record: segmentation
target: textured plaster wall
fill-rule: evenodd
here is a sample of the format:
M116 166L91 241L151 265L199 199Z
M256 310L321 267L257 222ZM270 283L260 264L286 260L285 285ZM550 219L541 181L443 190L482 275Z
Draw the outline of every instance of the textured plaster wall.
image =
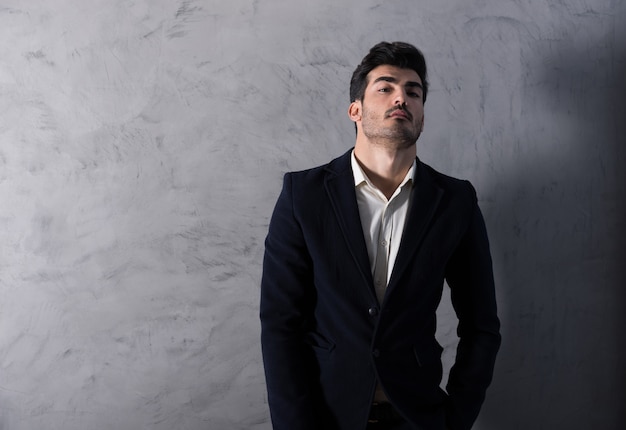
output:
M321 164L352 147L355 131L347 116L349 78L354 67L372 45L382 40L406 40L423 48L429 64L432 87L426 107L426 128L417 149L422 160L451 175L471 179L477 188L491 238L504 338L493 385L476 429L619 429L624 423L625 384L626 218L626 5L622 0L529 0L321 1L1 0L0 5L0 430L62 429L270 429L259 344L258 298L264 237L283 172ZM445 299L440 314L440 337L448 366L455 349L455 320Z

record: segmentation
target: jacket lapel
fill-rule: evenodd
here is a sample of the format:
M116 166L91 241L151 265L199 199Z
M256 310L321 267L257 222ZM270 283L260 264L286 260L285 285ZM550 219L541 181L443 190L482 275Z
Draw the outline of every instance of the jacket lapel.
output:
M361 224L354 183L354 178L350 164L351 150L331 163L327 166L328 173L325 182L325 187L342 232L351 254L366 284L370 286L370 291L374 294L373 283L368 255Z
M409 267L410 263L414 260L414 256L421 243L423 238L429 227L431 221L443 194L443 190L434 182L425 165L418 158L412 193L413 193L411 204L405 225L401 242L392 273L388 289L393 288L395 284L394 280L400 278L402 273Z

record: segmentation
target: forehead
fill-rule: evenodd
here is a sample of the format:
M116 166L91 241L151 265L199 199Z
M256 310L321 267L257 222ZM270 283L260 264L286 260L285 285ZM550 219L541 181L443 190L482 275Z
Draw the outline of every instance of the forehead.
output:
M418 82L421 86L422 81L417 72L413 70L390 65L381 65L373 69L368 73L367 78L368 85L381 77L390 77L400 83L413 82Z

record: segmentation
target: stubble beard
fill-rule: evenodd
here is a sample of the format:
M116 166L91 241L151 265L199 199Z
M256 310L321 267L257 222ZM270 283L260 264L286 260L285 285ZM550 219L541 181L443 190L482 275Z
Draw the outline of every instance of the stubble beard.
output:
M388 149L400 150L409 148L415 145L422 131L409 125L404 123L404 120L392 120L392 125L388 126L383 126L372 119L372 113L365 109L363 110L362 129L364 134L370 142Z

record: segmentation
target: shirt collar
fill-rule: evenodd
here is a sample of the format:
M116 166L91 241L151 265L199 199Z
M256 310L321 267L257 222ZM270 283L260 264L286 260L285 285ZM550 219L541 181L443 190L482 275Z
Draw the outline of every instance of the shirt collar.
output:
M354 156L354 149L351 154L351 165L353 173L355 186L356 187L366 182L370 187L376 188L371 182L365 173L356 159L355 154ZM399 186L399 188L404 187L410 181L412 183L414 175L416 168L416 160L414 159L411 167L407 173L405 177Z

